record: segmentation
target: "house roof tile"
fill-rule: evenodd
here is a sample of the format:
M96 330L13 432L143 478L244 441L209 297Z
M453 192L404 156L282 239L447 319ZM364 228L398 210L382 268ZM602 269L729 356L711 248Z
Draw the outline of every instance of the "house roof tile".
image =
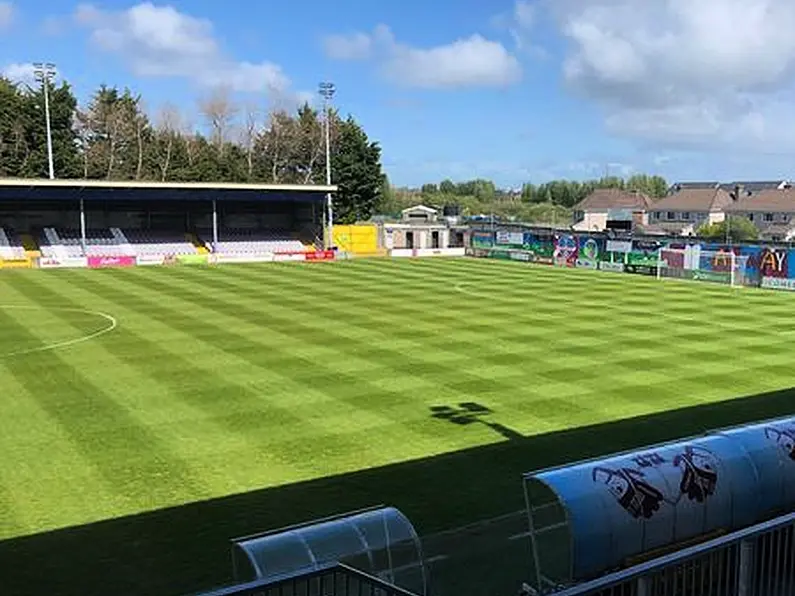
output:
M650 198L643 193L618 189L597 189L575 206L576 210L586 211L595 210L618 209L625 209L644 210L648 209L652 202Z
M758 193L743 197L738 201L726 207L726 211L733 212L776 212L795 213L795 190L791 189L784 190L764 190Z
M724 190L717 188L686 188L667 196L654 203L651 209L657 211L685 211L706 212L714 210L719 210L733 202L731 196Z

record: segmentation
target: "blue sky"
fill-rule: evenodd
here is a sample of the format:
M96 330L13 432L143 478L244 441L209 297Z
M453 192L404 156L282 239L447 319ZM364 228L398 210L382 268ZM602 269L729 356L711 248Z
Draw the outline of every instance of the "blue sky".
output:
M100 83L130 87L142 94L153 117L166 102L178 106L186 119L198 126L197 101L219 86L231 91L239 104L262 110L315 96L318 80L334 80L338 90L334 100L343 113L351 112L383 147L385 167L395 185L418 185L427 181L489 177L504 187L559 178L581 178L644 171L679 180L775 178L795 177L795 113L792 109L795 38L780 33L795 30L795 3L787 0L454 0L383 2L305 0L301 3L200 0L144 3L116 0L81 4L64 0L0 0L0 70L24 81L34 60L53 60L84 102Z

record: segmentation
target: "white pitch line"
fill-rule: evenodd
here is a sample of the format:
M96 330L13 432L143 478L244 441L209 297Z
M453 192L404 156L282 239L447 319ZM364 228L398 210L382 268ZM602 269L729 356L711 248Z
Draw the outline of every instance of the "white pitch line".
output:
M117 328L118 322L116 318L104 312L85 309L62 307L51 307L20 305L0 305L0 309L7 310L13 309L20 310L55 310L63 312L73 312L92 315L105 319L108 323L106 327L86 335L72 339L46 344L44 346L0 354L0 358L6 358L48 351L72 346L92 340L111 332Z

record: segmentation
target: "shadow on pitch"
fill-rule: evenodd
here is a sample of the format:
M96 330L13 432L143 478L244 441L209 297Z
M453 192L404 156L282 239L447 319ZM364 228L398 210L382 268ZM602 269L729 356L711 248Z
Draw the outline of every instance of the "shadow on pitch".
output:
M479 423L488 427L505 438L511 440L521 440L525 438L522 434L502 424L488 420L487 417L495 412L491 409L475 402L462 402L457 407L449 406L433 406L430 408L432 417L437 419L446 420L456 425L465 426L475 423Z
M0 578L2 595L42 594L163 596L190 593L230 581L229 538L381 503L397 506L406 513L423 535L522 509L521 472L691 435L714 428L791 414L795 411L795 388L776 392L536 436L511 436L512 440L440 456L252 492L0 542ZM450 565L443 573L463 580L477 568L472 562L484 564L483 554L461 555L452 541ZM488 566L507 582L501 589L515 592L516 582L503 558Z

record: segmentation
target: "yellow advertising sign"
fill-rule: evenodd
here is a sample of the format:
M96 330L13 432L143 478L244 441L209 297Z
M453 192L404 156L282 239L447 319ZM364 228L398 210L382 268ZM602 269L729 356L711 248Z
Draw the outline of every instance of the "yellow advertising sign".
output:
M30 259L7 259L9 260L0 259L0 269L11 269L30 268L32 267Z

